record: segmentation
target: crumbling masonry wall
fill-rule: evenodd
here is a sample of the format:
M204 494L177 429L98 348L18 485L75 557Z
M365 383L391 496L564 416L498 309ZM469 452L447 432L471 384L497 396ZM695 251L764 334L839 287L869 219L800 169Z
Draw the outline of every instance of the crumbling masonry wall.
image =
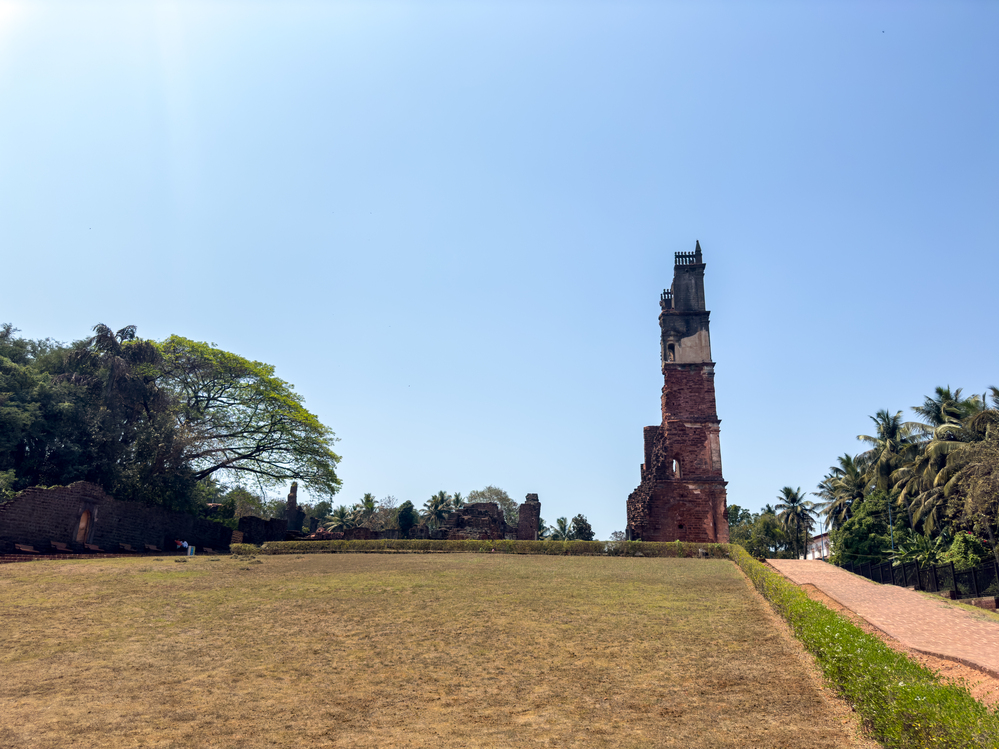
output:
M147 544L171 550L173 539L182 539L197 547L207 547L219 550L228 549L232 533L228 527L212 521L135 502L118 501L108 495L98 485L86 482L77 482L67 486L46 488L33 487L25 490L8 502L0 504L0 552L11 552L15 543L31 545L40 550L45 549L50 541L64 543L76 551L84 551L83 543L93 544L103 549L113 551L121 544L127 544L140 551ZM85 539L77 543L76 538L84 512L90 512L91 524Z
M433 537L445 538L449 540L490 540L517 539L516 530L506 523L502 509L495 503L487 502L468 505L449 514L440 528L430 534Z
M254 516L241 516L238 521L238 531L243 534L243 542L258 545L268 542L285 540L288 524L286 518L275 518L265 519Z
M517 540L537 540L540 517L540 510L541 506L537 494L527 494L525 502L520 505L518 513Z

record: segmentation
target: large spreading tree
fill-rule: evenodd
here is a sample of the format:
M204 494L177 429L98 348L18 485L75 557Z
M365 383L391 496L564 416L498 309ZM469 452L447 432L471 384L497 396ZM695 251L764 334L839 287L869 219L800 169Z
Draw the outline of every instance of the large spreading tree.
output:
M197 481L218 474L272 484L296 479L312 493L322 496L333 496L341 484L334 471L340 457L333 452L334 434L304 407L304 402L291 385L275 376L273 366L250 360L212 346L177 336L172 336L161 344L163 384L174 395L176 422L183 460L192 468Z
M119 499L143 501L175 509L190 509L198 496L198 485L221 481L258 487L296 480L316 495L331 498L341 485L335 470L340 458L332 449L336 436L304 407L303 399L267 365L175 335L160 343L139 338L134 325L116 330L98 323L91 336L70 346L18 338L10 324L0 327L0 473L8 490L88 480L100 485Z

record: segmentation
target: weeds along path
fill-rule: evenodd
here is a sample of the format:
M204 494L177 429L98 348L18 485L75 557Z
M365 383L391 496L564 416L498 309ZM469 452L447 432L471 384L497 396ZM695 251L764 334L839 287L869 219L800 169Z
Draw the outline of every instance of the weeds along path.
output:
M720 560L522 556L485 554L383 555L266 556L250 563L229 558L91 560L7 565L0 568L0 615L3 643L0 659L0 746L203 747L522 747L852 747L850 713L823 688L797 642L775 624L773 614L732 563Z
M937 674L942 682L964 686L976 700L994 708L999 707L999 679L984 672L961 663L916 651L874 627L854 612L846 608L811 584L799 586L809 597L846 618L865 633L875 636L891 649L903 653L909 658Z

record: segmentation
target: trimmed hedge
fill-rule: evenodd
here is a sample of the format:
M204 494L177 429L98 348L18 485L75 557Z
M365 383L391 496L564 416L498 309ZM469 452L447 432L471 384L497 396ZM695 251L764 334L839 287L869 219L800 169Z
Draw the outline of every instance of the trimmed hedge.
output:
M755 560L739 546L731 545L731 558L740 566L760 592L789 624L797 637L816 658L827 679L836 685L861 716L876 739L890 749L944 747L948 749L999 748L999 711L991 711L961 687L941 683L934 673L902 654L892 650L876 637L867 634L825 606L810 599L800 588Z
M583 556L598 555L633 556L637 554L648 557L696 557L702 548L712 559L729 558L728 546L723 544L624 542L581 541L445 540L417 539L383 539L379 540L348 540L267 542L260 547L244 544L231 545L232 554L374 553L395 553L404 552L427 553L439 552L452 553L491 553Z
M250 556L260 553L260 548L252 544L236 543L230 545L230 554L235 556L244 555Z

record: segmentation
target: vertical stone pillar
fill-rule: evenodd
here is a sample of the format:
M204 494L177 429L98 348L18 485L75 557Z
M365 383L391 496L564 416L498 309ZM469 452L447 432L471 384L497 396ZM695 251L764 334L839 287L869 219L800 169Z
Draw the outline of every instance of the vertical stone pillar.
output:
M527 494L525 502L519 506L519 511L517 533L517 540L537 540L541 505L537 494Z
M301 521L296 527L295 523L298 521L299 513L297 502L297 482L292 482L291 489L287 497L286 514L287 526L289 530L301 531Z

